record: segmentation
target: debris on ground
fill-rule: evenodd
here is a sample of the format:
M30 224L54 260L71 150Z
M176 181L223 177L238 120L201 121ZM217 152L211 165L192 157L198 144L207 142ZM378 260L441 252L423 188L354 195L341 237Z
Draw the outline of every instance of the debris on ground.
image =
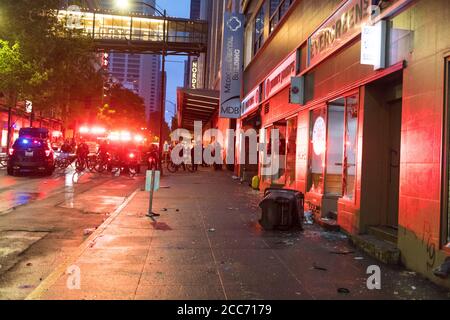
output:
M22 285L18 287L20 288L18 289L31 289L35 287L31 285Z
M29 263L26 264L27 267L29 267L33 265L30 261Z
M448 257L444 262L444 263L437 268L433 270L434 275L442 279L447 279L450 274L450 257Z
M238 208L229 207L228 209L227 207L228 210L233 211L237 211L240 209Z
M283 244L289 246L290 246L294 245L294 241L292 240L283 240L285 241L280 241L275 244Z
M321 271L328 271L328 269L317 265L315 264L313 264L313 269Z
M342 255L347 255L352 254L355 252L353 251L330 251L331 254Z
M215 228L211 228L207 231L211 232L211 233L216 231L216 229Z
M355 257L354 260L364 260L364 258L362 257Z
M240 180L240 177L236 176L232 176L232 179L235 180Z
M337 291L338 293L343 294L349 294L350 292L350 290L346 288L338 288Z
M85 236L88 235L90 235L95 232L96 228L88 228L83 230L85 231L83 232Z
M310 211L306 211L304 214L304 224L307 225L313 225L314 223L314 217L312 212Z

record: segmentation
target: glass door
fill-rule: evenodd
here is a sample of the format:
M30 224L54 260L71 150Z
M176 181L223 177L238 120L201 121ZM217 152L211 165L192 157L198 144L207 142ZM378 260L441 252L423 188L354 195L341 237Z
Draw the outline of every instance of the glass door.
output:
M310 112L310 140L309 153L308 176L308 185L307 190L310 192L322 194L324 189L324 180L325 156L327 140L326 142L327 120L327 110L326 106L323 106Z
M296 156L297 150L296 146L297 138L297 117L294 117L287 120L286 147L286 171L285 176L286 182L286 186L289 187L294 185L296 180Z
M356 170L358 134L359 99L359 94L355 94L346 98L345 127L344 161L343 174L343 180L344 198L352 200L355 198L356 180Z
M344 147L344 141L345 109L345 98L341 98L329 103L328 108L328 116L327 139L326 155L325 194L331 196L342 197L343 193L343 169Z

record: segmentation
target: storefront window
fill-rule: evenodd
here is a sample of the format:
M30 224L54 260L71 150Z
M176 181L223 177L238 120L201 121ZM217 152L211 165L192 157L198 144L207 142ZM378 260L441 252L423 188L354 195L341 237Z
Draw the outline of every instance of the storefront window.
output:
M346 100L345 137L344 154L344 196L349 199L354 199L355 194L356 178L357 141L358 115L359 104L358 99L358 95L352 95L354 96L347 97Z
M272 184L279 185L284 185L286 182L286 176L285 178L286 168L286 121L280 121L273 125L273 130L278 130L279 139L278 142L278 154L272 152L272 161L277 164L278 169L272 177Z
M271 172L270 168L271 168L271 137L271 133L272 127L269 127L264 129L263 130L260 134L263 140L262 139L261 143L265 143L266 151L266 152L261 154L264 156L261 160L262 172L262 180L265 181L270 181L272 176L266 173Z
M326 106L318 109L311 111L310 136L309 161L308 188L309 192L322 193L324 184L323 178L325 162L326 142Z
M286 142L287 140L286 149L286 186L290 186L294 185L296 178L296 155L297 125L297 117L287 119L287 127Z
M270 175L263 175L263 180L268 181L272 184L277 185L285 185L286 181L286 175L285 177L286 169L286 121L280 121L270 127L266 128L265 133L267 153L268 158L266 163L270 163L270 165L266 165L265 168L269 169ZM278 141L274 140L278 144L276 152L272 152L272 143L274 143L272 135L273 130L278 130Z

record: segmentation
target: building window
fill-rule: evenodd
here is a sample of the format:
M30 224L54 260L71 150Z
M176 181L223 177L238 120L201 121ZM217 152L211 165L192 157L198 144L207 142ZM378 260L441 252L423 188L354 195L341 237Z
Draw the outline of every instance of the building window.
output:
M450 57L446 59L445 76L445 106L446 120L445 139L444 137L445 145L445 169L444 188L443 186L444 194L444 208L445 208L443 216L442 241L443 245L448 249L450 249L450 185Z
M254 28L254 33L253 54L256 54L258 51L262 46L264 42L264 19L265 21L264 3L259 10L255 17Z
M321 194L349 200L354 200L355 196L356 182L357 138L359 103L359 95L357 93L331 101L327 105L315 110L311 111L310 136L310 148L309 161L308 188L309 192Z
M291 5L294 1L295 0L270 0L270 16L269 33L272 33L275 29L279 22L286 13Z

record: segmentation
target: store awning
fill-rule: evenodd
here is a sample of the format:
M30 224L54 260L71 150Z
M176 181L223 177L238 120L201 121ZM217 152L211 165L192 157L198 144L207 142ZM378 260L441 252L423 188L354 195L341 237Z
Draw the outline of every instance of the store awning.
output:
M204 124L209 121L219 109L219 91L200 89L177 88L178 123L179 127L189 130L194 130L194 121L200 121Z

